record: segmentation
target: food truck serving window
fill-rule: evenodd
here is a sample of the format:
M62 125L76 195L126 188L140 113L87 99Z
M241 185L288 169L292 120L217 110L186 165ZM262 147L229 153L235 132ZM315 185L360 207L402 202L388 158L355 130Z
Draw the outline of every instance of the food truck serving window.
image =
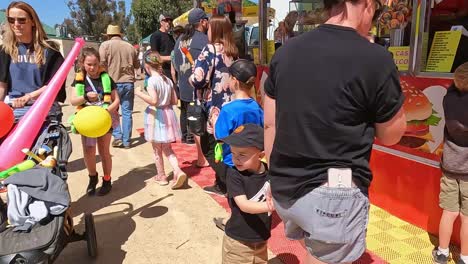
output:
M417 36L418 41L416 55L414 63L415 69L415 73L419 75L441 77L450 77L451 75L458 66L468 61L468 0L423 0L418 5L419 14L416 20L419 25Z

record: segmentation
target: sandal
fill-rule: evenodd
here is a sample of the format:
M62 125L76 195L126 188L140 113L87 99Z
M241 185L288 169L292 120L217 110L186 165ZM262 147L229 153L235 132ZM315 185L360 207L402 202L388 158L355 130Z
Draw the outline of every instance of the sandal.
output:
M182 172L182 173L178 175L177 179L174 180L172 184L171 189L177 189L183 186L187 178L187 176L186 174Z
M213 218L213 220L214 224L215 222L216 227L223 231L225 231L225 227L224 218L220 217L217 217Z
M153 177L153 178L157 184L159 184L161 186L165 186L169 184L169 182L168 182L166 177L156 176Z

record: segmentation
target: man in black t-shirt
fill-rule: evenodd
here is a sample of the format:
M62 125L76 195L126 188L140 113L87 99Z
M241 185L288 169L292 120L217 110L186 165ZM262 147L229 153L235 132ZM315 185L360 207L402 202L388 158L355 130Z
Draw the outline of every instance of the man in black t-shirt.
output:
M406 119L402 110L403 98L396 67L389 53L383 48L368 41L366 37L371 27L374 15L380 4L377 0L348 0L342 1L324 0L324 4L330 18L315 30L289 40L275 55L270 66L270 75L265 84L265 148L270 167L269 173L272 197L277 211L285 223L286 235L292 239L303 239L309 253L304 263L347 263L358 259L365 250L365 237L369 203L367 193L372 177L369 162L374 136L387 145L397 144L406 127Z
M174 49L175 41L172 36L168 33L172 26L172 18L161 14L159 17L160 29L152 34L150 38L150 42L151 50L159 53L161 58L163 62L163 71L164 75L170 79L172 79L171 74L171 53Z

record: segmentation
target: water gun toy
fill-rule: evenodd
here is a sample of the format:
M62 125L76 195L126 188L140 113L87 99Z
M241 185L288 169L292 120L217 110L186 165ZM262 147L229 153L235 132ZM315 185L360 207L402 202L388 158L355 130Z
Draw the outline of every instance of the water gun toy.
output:
M217 143L215 146L214 153L215 151L215 162L218 163L223 161L223 153L222 144L224 143Z
M32 160L26 160L16 165L11 167L8 169L1 172L0 173L0 179L5 179L10 176L16 173L28 170L34 167L37 164Z

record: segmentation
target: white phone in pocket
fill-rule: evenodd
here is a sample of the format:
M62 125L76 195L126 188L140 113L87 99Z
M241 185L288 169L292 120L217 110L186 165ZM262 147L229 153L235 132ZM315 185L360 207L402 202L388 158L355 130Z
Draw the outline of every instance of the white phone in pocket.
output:
M351 168L329 168L328 171L328 187L337 188L351 188L352 186L352 172Z

